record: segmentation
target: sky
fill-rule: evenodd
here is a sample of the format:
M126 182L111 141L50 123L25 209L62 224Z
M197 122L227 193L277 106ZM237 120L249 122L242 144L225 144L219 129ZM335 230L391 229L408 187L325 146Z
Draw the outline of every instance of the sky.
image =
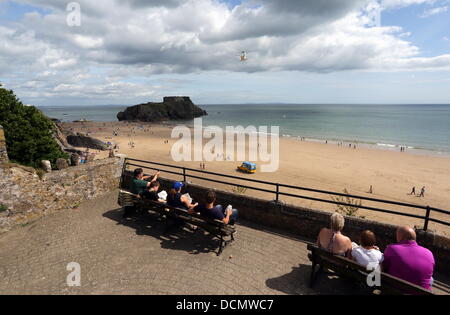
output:
M95 0L79 0L74 3L61 0L0 0L0 84L11 90L25 103L39 106L64 105L68 106L109 104L128 105L160 100L167 95L190 96L196 104L280 103L431 104L450 103L450 0ZM247 51L247 61L240 61L240 51Z

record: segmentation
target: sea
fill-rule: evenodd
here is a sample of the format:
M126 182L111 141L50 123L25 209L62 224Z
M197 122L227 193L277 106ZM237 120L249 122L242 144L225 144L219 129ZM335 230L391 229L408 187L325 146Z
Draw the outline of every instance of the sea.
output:
M405 146L407 150L419 153L450 156L450 105L423 104L419 105L374 105L310 104L235 104L231 105L198 105L209 113L203 119L203 126L217 126L221 127L232 126L267 126L270 132L270 126L279 126L281 136L311 141L334 143L350 143L365 146L373 146L389 150L398 150ZM88 120L105 122L110 121L117 121L116 114L128 106L108 105L98 105L96 106L45 106L39 107L47 116L65 121L72 121L84 118ZM193 121L183 121L182 124L193 125Z

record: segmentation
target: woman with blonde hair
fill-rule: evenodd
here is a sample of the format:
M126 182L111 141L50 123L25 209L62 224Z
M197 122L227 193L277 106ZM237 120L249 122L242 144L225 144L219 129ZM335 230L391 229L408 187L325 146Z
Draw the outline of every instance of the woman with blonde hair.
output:
M335 213L331 215L330 222L330 228L323 228L320 232L317 239L317 244L320 248L324 249L333 254L337 255L350 257L352 248L352 243L350 239L342 234L342 231L344 227L345 220L343 216L339 213Z

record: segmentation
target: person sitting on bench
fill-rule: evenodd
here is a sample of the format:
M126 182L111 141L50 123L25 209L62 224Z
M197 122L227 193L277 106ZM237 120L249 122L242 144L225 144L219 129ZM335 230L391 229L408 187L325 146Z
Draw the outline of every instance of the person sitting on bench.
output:
M192 204L191 203L191 202L185 195L181 194L181 190L184 185L182 182L175 182L172 187L167 197L167 204L174 207L183 209L187 210L191 210L198 205L198 203Z
M213 205L216 201L216 196L215 192L210 190L206 193L205 198L205 204L195 208L195 211L200 212L201 216L203 216L209 219L215 220L219 220L226 224L234 225L237 219L238 213L237 209L233 209L227 206L227 209L223 209L222 205Z
M431 251L417 244L415 231L410 227L404 226L402 227L398 227L396 234L397 244L388 245L384 253L384 258L382 262L382 270L387 273L394 276L422 287L430 291L433 283L433 275L435 263L434 257Z
M144 190L141 194L141 196L145 199L162 203L166 203L166 200L159 198L158 193L159 187L160 189L160 183L157 181L153 181L155 182L151 182L149 188Z
M160 172L159 171L155 174L150 182L145 180L149 178L151 176L144 176L144 173L142 168L136 168L133 173L133 177L131 180L130 185L130 189L131 193L136 194L140 196L145 189L150 186L152 182L156 181L158 177ZM128 219L136 214L136 207L134 206L126 206L124 210L123 217L124 219Z
M319 247L327 251L336 255L350 257L350 253L352 249L352 243L350 239L342 234L341 231L343 230L345 218L339 213L335 213L331 215L330 223L330 229L326 228L322 229L319 234L316 242Z
M149 187L152 182L156 181L160 173L159 170L153 177L151 176L144 176L143 168L139 168L134 170L133 178L131 180L130 187L130 191L135 194L140 194L148 187ZM149 181L147 180L151 177L153 178Z
M365 267L372 264L376 266L382 261L383 255L379 249L376 245L376 236L372 231L366 230L361 233L360 238L360 245L352 243L354 245L351 254L352 258L359 264Z

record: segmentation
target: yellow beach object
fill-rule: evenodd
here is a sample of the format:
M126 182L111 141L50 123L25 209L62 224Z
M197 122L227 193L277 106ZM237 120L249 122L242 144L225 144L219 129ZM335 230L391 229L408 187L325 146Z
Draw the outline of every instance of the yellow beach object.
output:
M236 168L240 171L247 173L252 174L256 172L256 168L257 168L255 163L247 162L243 162L242 165L241 165Z

